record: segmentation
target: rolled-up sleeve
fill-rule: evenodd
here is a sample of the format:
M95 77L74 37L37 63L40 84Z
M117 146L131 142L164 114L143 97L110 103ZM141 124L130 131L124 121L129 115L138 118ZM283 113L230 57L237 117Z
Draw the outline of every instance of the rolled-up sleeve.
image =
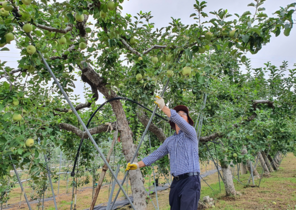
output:
M182 131L186 134L187 134L188 137L193 140L197 140L197 134L193 126L192 126L179 115L174 109L170 109L171 111L171 115L169 119L171 121L178 125Z
M148 156L142 159L142 160L146 166L149 166L156 161L164 156L168 154L167 143L167 141L165 141L160 147Z

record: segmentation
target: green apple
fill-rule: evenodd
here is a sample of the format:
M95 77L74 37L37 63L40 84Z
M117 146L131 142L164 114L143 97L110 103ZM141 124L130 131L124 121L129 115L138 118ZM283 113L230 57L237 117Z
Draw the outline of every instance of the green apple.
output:
M81 15L78 13L77 12L75 18L77 22L83 22L84 20L84 16L82 13Z
M199 47L199 51L198 49L199 53L204 53L206 50L206 48L202 46L203 47Z
M115 3L113 1L109 1L107 4L108 9L110 10L114 10L115 8Z
M139 57L138 60L139 61L143 60L143 58L141 57Z
M191 73L191 68L189 67L184 67L182 71L182 74L185 76L189 76Z
M276 202L271 202L275 205L276 205Z
M230 37L234 37L236 30L235 29L231 31L230 30L229 35Z
M167 72L167 76L170 77L171 77L175 74L174 73L172 70L168 70Z
M136 44L136 39L135 38L131 38L130 41L131 46L132 45Z
M205 38L209 40L211 40L213 36L213 34L209 31L205 34Z
M5 35L6 41L7 43L13 40L14 40L14 35L12 33L8 33Z
M18 104L19 106L19 102L16 98L14 101L13 99L13 105L17 106Z
M13 120L16 121L20 121L22 118L23 117L19 114L14 114L13 116Z
M32 0L22 0L23 4L28 5L30 5Z
M152 61L155 65L158 61L158 58L157 57L153 57L152 60Z
M4 2L2 2L2 4L3 8L7 11L12 11L13 10L13 6L9 3L6 1Z
M30 21L31 19L31 18L30 14L29 14L25 12L21 11L19 12L21 16L21 20L24 21Z
M0 11L0 15L3 16L9 16L9 11L7 11L3 8L1 8Z
M103 11L100 12L100 17L103 18L107 17L106 16L106 13Z
M28 23L23 26L23 29L26 33L30 33L33 29L32 25Z
M172 55L170 54L166 56L166 61L170 61L172 57Z
M67 43L67 41L65 37L63 35L59 40L59 44L63 45Z
M140 73L136 75L136 79L139 81L142 80L142 75Z
M67 111L70 113L72 113L72 110L70 109Z
M31 55L35 53L36 52L36 48L32 45L28 45L30 46L26 46L28 47L26 48L28 53Z
M237 154L235 153L234 152L233 157L237 157Z
M30 138L26 140L26 146L28 147L32 147L34 144L34 139Z
M87 46L85 42L80 42L79 44L79 48L82 50L87 48Z

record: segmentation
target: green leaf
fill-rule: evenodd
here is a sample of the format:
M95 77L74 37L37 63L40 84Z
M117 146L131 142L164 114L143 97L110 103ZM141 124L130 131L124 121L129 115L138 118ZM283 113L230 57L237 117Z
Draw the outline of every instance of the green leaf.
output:
M245 34L247 35L242 35L242 40L245 44L246 43L249 41L249 35Z
M256 6L254 3L251 3L246 6L254 6L252 7Z
M249 11L247 11L243 13L242 16L252 15L251 14L251 12Z
M69 18L69 22L73 24L75 20L74 16L70 13L68 13L67 16Z
M5 47L0 50L1 51L8 51L10 50L6 47Z
M191 17L196 16L196 13L193 13L189 16Z
M208 17L207 13L203 12L201 12L202 17Z

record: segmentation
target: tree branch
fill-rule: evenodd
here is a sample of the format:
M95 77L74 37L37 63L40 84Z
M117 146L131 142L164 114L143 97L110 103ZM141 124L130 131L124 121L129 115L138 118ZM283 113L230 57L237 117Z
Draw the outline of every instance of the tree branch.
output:
M59 125L60 129L62 129L74 133L81 138L84 137L86 139L88 139L88 137L85 131L83 131L76 127L70 124L66 123L62 123ZM110 124L113 127L111 128L116 128L117 124L116 122L113 122L108 125L100 125L96 127L88 129L91 134L96 134L104 132L111 131Z
M137 55L140 56L141 56L141 54L133 48L122 38L121 39L122 43L127 47L125 48L128 48L132 53Z
M38 28L53 32L56 32L65 34L73 29L73 24L68 24L66 28L64 29L59 29L49 26L42 25L37 23L33 23L33 25L34 25Z
M143 55L148 53L154 49L158 49L165 48L168 46L166 45L155 45L153 46L145 51L144 50Z
M166 138L166 137L162 129L158 127L152 123L151 124L149 127L149 131L150 131L155 135L156 135L158 139L163 143ZM149 119L146 114L142 108L137 108L137 109L136 113L138 118L142 124L146 127L149 121Z
M253 107L255 111L257 107L257 104L264 103L269 104L267 105L271 108L274 108L273 102L274 104L274 102L267 100L253 100Z
M215 140L213 139L219 138L223 136L224 135L219 133L215 133L213 134L212 134L208 136L200 137L199 141L204 143L210 141Z

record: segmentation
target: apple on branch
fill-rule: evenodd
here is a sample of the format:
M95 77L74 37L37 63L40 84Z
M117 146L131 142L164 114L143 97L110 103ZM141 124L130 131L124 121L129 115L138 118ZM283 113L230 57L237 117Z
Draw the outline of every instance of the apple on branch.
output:
M34 139L30 138L26 140L26 146L28 147L32 147L34 144Z
M83 22L84 20L84 16L82 13L81 15L78 13L77 12L75 18L77 22Z
M33 29L32 25L28 23L23 26L23 29L26 33L30 33Z
M3 8L1 8L0 11L0 15L4 17L9 16L9 11L8 11Z
M7 11L12 11L13 9L13 7L9 2L5 1L6 2L2 2L2 4L3 8Z
M65 37L63 35L59 40L59 44L63 45L67 43L67 41Z
M30 5L32 0L22 0L23 4L28 5Z
M191 72L191 68L189 67L184 67L182 71L182 74L185 76L190 76Z
M35 53L36 52L36 48L32 45L28 45L30 46L27 46L27 52L31 55Z
M8 43L13 40L14 40L14 35L12 33L7 33L5 36L7 44Z
M14 114L13 116L13 120L16 121L20 121L22 118L23 117L19 114Z

